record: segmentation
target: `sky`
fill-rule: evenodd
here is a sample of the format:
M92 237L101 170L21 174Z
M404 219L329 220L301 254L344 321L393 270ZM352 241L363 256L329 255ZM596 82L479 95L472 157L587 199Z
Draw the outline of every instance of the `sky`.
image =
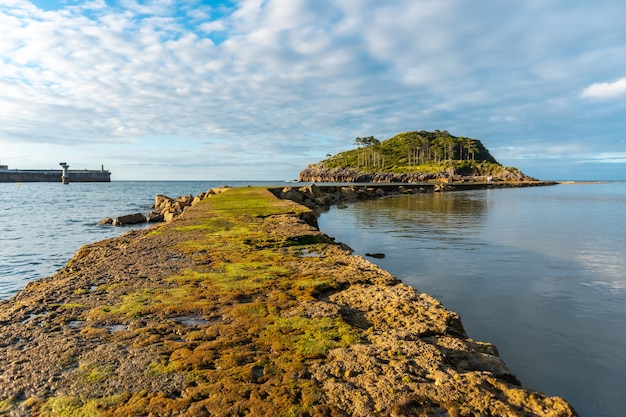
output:
M309 164L354 147L355 137L376 136L380 141L405 131L445 129L453 135L480 139L498 161L539 179L564 180L626 179L626 2L620 0L257 0L203 1L190 0L1 0L0 13L0 163L11 168L58 169L59 162L67 162L72 169L110 169L115 180L291 180Z

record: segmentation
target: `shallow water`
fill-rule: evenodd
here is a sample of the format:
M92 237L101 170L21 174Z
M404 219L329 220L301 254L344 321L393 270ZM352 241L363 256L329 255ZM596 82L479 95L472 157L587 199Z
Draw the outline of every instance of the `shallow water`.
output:
M323 231L355 249L356 253L385 253L385 259L370 259L408 284L439 299L450 309L459 313L470 338L495 343L506 363L526 386L568 399L583 417L626 416L626 233L626 222L622 221L626 208L626 183L579 184L517 189L483 190L396 197L356 203L345 209L332 208L319 219Z

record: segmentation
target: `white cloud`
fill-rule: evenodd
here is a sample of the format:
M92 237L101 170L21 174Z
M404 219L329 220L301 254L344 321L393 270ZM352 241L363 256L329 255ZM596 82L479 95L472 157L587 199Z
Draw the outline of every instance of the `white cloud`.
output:
M626 77L625 77L613 82L606 82L594 83L585 88L581 94L583 97L605 99L612 99L621 97L626 95Z
M224 22L220 20L215 20L217 21L211 21L203 23L200 25L200 29L208 33L218 32L225 31L226 27L225 22Z
M626 38L619 17L626 13L626 5L594 7L576 1L563 9L558 2L537 2L493 5L484 0L469 3L458 0L341 0L243 0L208 6L198 1L71 1L77 5L44 12L25 0L10 0L0 4L0 150L26 148L34 143L71 144L85 149L106 144L123 148L123 141L163 136L191 147L208 140L230 145L222 148L198 146L198 152L223 153L236 169L235 152L253 152L243 141L257 141L276 151L274 166L309 157L313 162L327 153L351 147L354 136L391 134L412 129L448 130L455 134L480 138L488 148L524 147L527 136L543 136L548 141L571 141L579 131L595 132L601 128L580 126L599 122L579 107L590 103L570 97L584 79L608 79L626 64ZM621 109L608 102L601 129L623 131L611 115ZM594 89L619 90L623 79ZM535 155L534 151L519 151L517 155ZM311 137L327 138L315 143Z
M587 163L591 162L596 163L621 164L626 164L626 152L604 152L601 153L590 155L585 159L580 161L582 163Z

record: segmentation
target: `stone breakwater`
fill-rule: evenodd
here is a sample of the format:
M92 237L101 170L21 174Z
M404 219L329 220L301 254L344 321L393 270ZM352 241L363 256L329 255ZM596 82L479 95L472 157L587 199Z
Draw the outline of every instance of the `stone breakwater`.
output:
M556 182L546 181L500 182L468 182L470 183L440 181L436 183L402 183L386 184L382 183L362 185L313 185L298 187L270 188L270 191L280 198L290 200L302 204L316 212L327 209L332 205L341 206L348 202L386 197L393 195L470 190L477 189L512 188L556 185Z
M152 209L148 214L136 213L124 215L113 218L107 217L99 221L100 225L110 224L117 226L123 226L132 224L166 222L172 220L181 214L189 207L194 205L203 199L211 195L215 194L216 190L209 190L196 196L188 195L172 198L158 193L155 198L155 202Z
M333 205L341 206L346 202L367 199L379 198L392 195L477 189L505 188L555 185L555 182L539 181L507 182L451 182L442 180L435 183L431 182L419 183L392 183L361 185L345 185L341 186L327 185L318 186L314 184L302 187L269 188L270 191L280 198L294 201L319 212ZM137 213L122 215L114 218L106 217L98 222L102 225L124 226L133 224L148 223L168 222L179 216L186 210L206 198L223 189L212 189L196 196L188 195L172 198L158 193L151 211L147 214Z
M206 196L169 222L83 247L56 275L29 283L23 291L0 305L0 413L12 416L42 415L337 416L576 416L575 412L565 400L523 388L490 343L476 341L467 336L459 316L431 297L401 283L398 279L338 244L317 229L310 209L289 200L281 200L266 189L243 188L222 190Z

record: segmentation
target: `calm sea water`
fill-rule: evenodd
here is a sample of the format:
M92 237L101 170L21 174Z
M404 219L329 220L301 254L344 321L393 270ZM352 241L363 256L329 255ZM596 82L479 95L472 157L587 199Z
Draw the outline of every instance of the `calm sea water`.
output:
M372 260L410 285L439 299L450 309L459 313L470 338L493 342L499 349L502 357L525 386L568 399L583 417L611 417L626 416L626 220L626 182L598 184L565 184L549 187L458 192L396 197L356 203L345 209L332 208L319 219L320 229L349 245L359 254L384 253L386 258Z
M110 183L72 183L68 185L57 183L0 183L0 299L8 298L20 290L31 280L52 275L65 264L82 245L123 234L130 229L97 225L98 221L105 217L112 217L139 212L148 213L157 193L175 197L190 194L195 196L211 188L223 186L270 185L284 185L284 182L184 181L115 181Z
M320 229L354 248L358 254L381 252L387 257L372 260L409 284L438 298L451 310L459 312L470 337L495 343L505 361L525 386L567 398L584 417L609 417L626 416L626 183L561 185L549 187L428 194L388 198L356 203L345 209L332 208L319 219ZM129 229L97 225L100 218L148 211L157 193L173 197L188 194L196 195L216 186L285 185L281 182L147 182L115 181L110 183L66 185L43 183L0 184L0 299L10 298L30 280L51 275L65 264L81 245L122 234Z

